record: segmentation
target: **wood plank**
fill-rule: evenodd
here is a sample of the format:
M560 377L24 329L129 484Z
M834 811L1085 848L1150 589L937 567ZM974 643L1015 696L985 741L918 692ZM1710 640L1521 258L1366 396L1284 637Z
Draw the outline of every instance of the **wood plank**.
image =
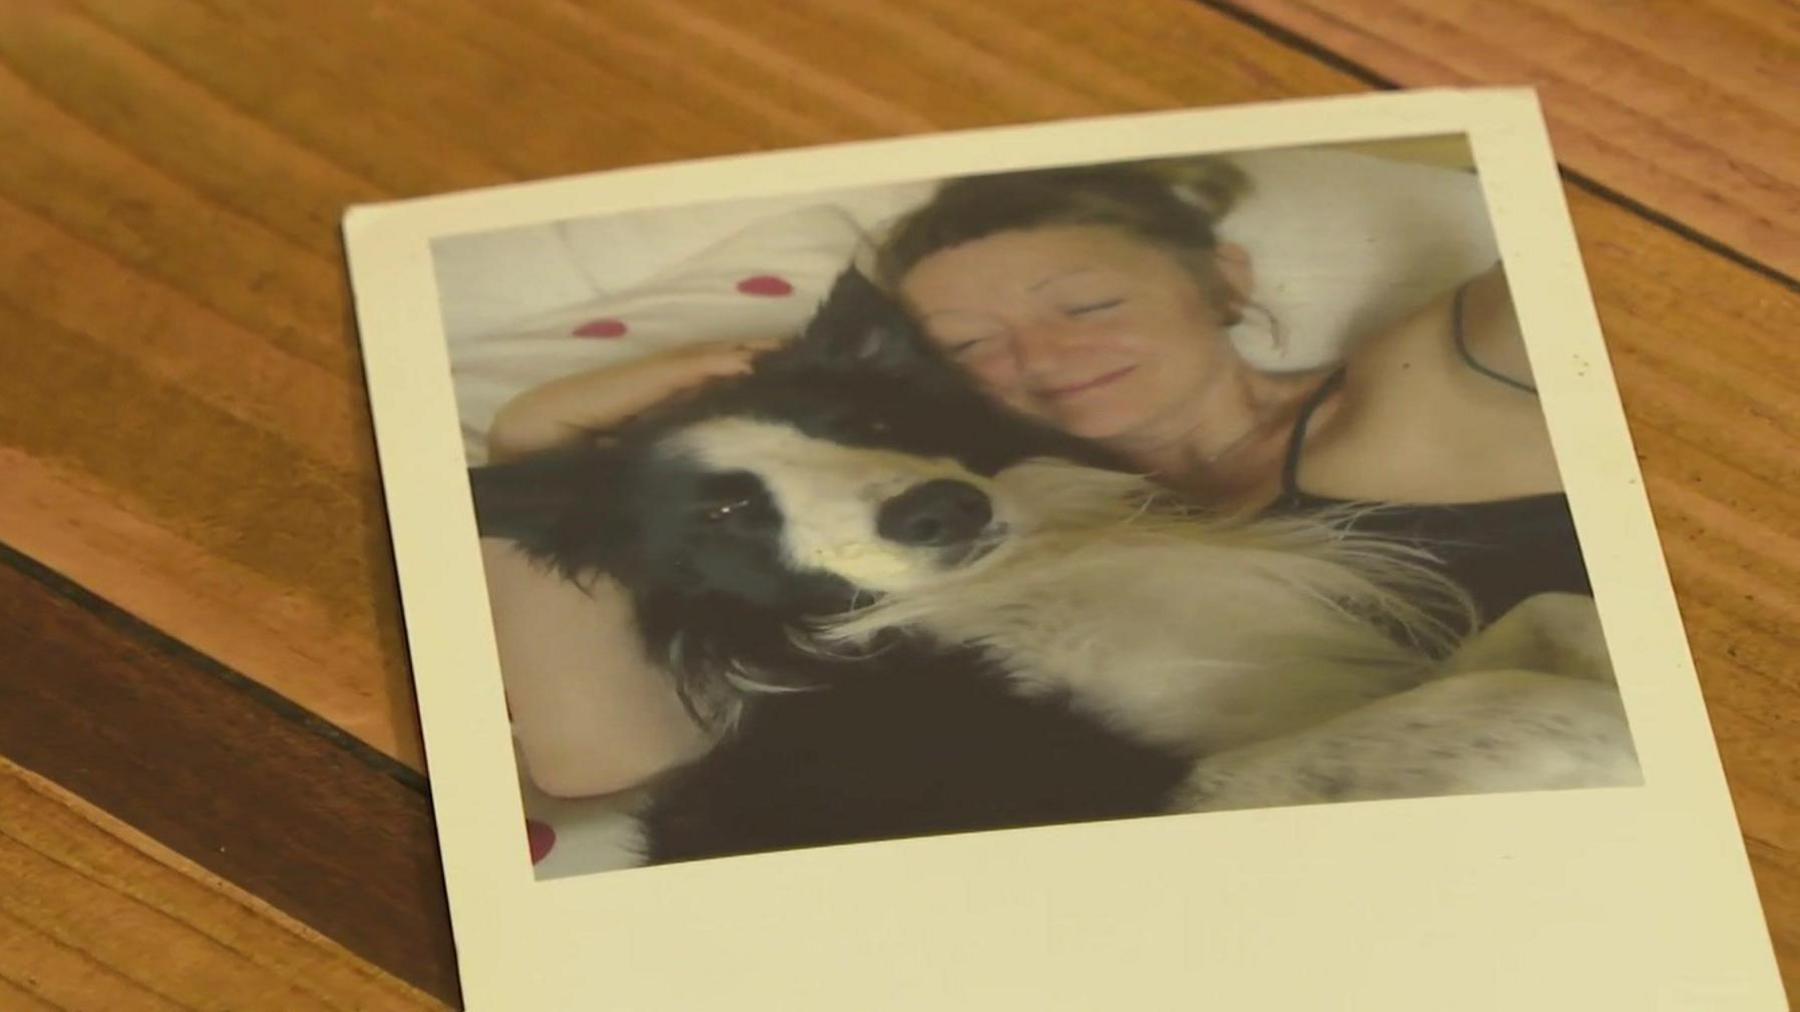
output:
M406 666L390 557L375 554L386 549L385 518L370 519L358 537L369 542L369 572L360 593L348 586L332 599L335 609L262 570L221 557L145 507L140 500L88 472L0 445L0 528L5 540L37 558L54 559L61 574L86 587L97 587L151 625L202 646L212 658L297 701L375 747L419 770L424 764L409 670Z
M428 802L415 775L257 686L225 671L12 552L0 550L0 754L97 806L209 872L264 900L370 962L442 999L455 996L454 960ZM62 836L40 837L33 824L4 814L0 874L8 883L0 909L12 921L1 930L61 959L47 981L96 980L95 987L153 986L181 1007L188 999L167 990L188 966L130 975L132 946L99 948L88 935L121 914L104 895L88 897L110 912L83 914L84 907L59 908L56 898L98 872L78 863L57 872ZM151 870L141 865L108 873L114 889L143 888ZM137 1008L130 1002L76 1002L75 1008ZM236 1007L293 1007L279 1002ZM140 915L145 931L156 919Z
M1558 158L1573 169L1793 279L1800 271L1800 16L1788 0L1622 0L1606 3L1570 3L1565 0L1225 0L1216 6L1246 10L1395 84L1408 87L1503 82L1532 84L1541 88Z
M9 1009L346 1009L443 1009L440 1002L383 973L271 907L216 878L42 778L0 758L0 1006Z
M0 1007L21 1012L63 1012L64 1007L52 1004L46 999L25 988L41 986L43 970L39 967L28 971L20 971L21 983L15 983L0 974Z

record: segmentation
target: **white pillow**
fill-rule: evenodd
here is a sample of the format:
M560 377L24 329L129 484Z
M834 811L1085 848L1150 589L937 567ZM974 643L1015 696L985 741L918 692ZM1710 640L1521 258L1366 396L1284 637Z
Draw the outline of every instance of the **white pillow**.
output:
M452 366L466 450L473 465L485 460L486 431L496 411L517 393L560 377L692 343L780 336L797 332L817 309L863 232L846 212L830 206L812 206L759 221L631 290L592 299L530 319L502 331L464 338L453 350Z
M1381 331L1499 260L1477 176L1471 173L1344 152L1293 149L1232 155L1253 182L1253 191L1219 223L1218 235L1249 250L1255 281L1253 300L1277 320L1284 343L1276 347L1252 317L1237 345L1250 362L1271 370L1304 368L1332 361L1350 338Z
M556 225L546 224L471 234L440 237L431 244L443 329L453 359L458 356L465 341L478 335L517 328L519 321L556 307L573 305L601 294L584 272Z
M773 218L794 215L823 205L837 209L866 231L922 202L933 188L931 183L910 183L786 197L657 208L570 221L558 226L577 267L588 276L598 293L611 293L653 282L687 258L701 254L726 237Z
M921 202L933 187L928 181L784 197L654 208L439 238L432 245L444 330L454 358L471 339L518 330L522 323L582 302L609 299L679 269L682 261L699 254L760 221L826 204L840 209L867 231Z

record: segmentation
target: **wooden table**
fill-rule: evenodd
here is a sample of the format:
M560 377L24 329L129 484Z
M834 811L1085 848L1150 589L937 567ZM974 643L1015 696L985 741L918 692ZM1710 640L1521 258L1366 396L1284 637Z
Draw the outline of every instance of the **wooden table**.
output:
M337 223L345 204L664 160L1063 117L1446 83L1540 84L1607 338L1778 950L1791 978L1800 977L1800 669L1794 662L1800 618L1800 351L1797 324L1800 21L1786 0L1387 0L1109 0L1105 3L939 0L620 0L611 3L281 0L13 0L0 4L0 877L0 1009L421 1008L456 1002L454 967Z

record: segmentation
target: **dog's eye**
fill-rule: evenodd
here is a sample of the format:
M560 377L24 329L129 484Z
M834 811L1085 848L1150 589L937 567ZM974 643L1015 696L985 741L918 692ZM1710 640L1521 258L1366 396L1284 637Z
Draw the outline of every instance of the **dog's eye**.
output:
M728 502L712 505L704 511L703 518L710 523L722 522L739 512L752 506L753 500L749 498L744 498Z

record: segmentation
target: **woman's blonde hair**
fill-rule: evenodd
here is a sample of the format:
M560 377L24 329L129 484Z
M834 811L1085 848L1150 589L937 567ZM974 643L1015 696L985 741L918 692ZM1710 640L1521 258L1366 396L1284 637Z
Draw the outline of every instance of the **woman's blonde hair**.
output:
M1197 157L1027 171L958 178L944 182L928 202L899 221L877 251L875 267L879 282L893 292L920 261L937 252L1002 232L1056 226L1094 226L1111 228L1167 251L1186 265L1227 324L1235 321L1234 294L1212 257L1218 243L1214 226L1249 189L1249 178L1235 165L1219 158Z

